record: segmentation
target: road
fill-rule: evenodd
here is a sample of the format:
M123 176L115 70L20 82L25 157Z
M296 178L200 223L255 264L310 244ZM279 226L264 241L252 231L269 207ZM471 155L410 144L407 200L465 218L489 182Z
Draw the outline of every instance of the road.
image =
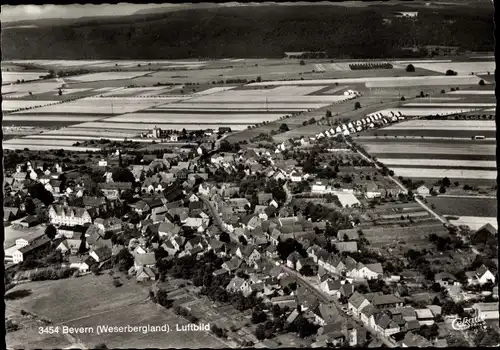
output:
M435 212L419 199L415 197L415 201L424 209L432 215L438 220L444 224L448 224L448 221ZM374 165L376 169L380 170L382 169L378 164L358 150L355 151L366 160ZM408 189L402 184L392 176L388 175L386 176L405 192L403 193L408 193ZM352 144L346 140L344 141L352 148Z
M288 205L291 201L293 197L293 196L287 185L288 185L288 182L285 182L283 186L284 191L285 189L286 195L286 200L284 204L282 205L284 206Z
M329 303L334 302L338 309L340 313L344 313L341 310L341 306L337 298L329 295L319 289L311 283L302 277L298 272L291 269L284 265L280 265L281 269L290 275L294 275L298 282L298 283L312 292L318 297L318 299L324 303ZM363 326L371 333L373 337L379 339L388 347L395 347L396 345L387 338L380 334L375 330L368 325L363 324L361 320L357 318L353 315L347 315L345 316L350 317L358 323Z
M202 195L198 195L198 196L205 204L210 211L215 224L222 232L229 233L224 224L218 213L210 201L206 197Z

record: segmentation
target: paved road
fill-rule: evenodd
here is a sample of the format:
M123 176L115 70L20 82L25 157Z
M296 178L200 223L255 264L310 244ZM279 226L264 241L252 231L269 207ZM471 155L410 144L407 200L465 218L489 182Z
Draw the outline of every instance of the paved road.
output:
M220 217L218 212L214 207L210 201L206 197L202 195L198 195L199 198L203 201L210 211L212 215L214 222L219 229L223 232L229 233Z
M282 270L283 270L289 274L295 276L300 284L305 287L316 295L321 301L325 303L329 303L333 302L337 307L341 313L344 313L341 311L341 306L337 298L334 297L327 294L302 277L298 272L291 269L284 265L281 265ZM395 344L369 326L362 323L362 321L353 315L346 315L347 317L351 317L361 325L362 325L371 333L373 337L381 340L386 346L391 347L395 347Z
M438 220L444 224L448 224L448 221L435 212L419 199L415 197L415 201L424 209L427 211L432 215ZM387 177L403 190L404 193L408 193L408 189L402 184L392 176L388 175ZM358 151L356 152L363 157L366 160L374 165L376 169L381 170L382 168L376 163L371 159L363 154L362 152ZM352 147L352 146L353 145L346 140L345 141L348 145Z

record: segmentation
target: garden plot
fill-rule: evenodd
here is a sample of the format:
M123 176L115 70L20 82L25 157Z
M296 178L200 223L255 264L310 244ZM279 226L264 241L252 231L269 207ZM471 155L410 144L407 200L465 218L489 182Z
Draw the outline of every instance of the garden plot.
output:
M120 114L134 112L140 110L149 108L153 106L164 102L161 100L153 98L119 98L89 97L65 103L44 107L33 109L28 111L24 111L25 114L76 114L80 113L97 114Z
M446 94L459 95L483 95L494 96L495 94L495 90L457 90L455 91L451 91L446 93Z
M82 82L104 81L109 80L131 79L149 74L150 72L139 71L135 72L131 71L124 72L110 72L92 73L79 76L74 76L66 78L68 80Z
M58 101L52 101L30 100L9 100L3 99L2 102L2 110L5 111L10 111L19 109L24 108L29 108L43 106L60 102Z
M378 161L389 167L394 166L419 166L423 165L425 166L448 167L446 166L455 167L475 167L496 168L496 161L465 160L443 159L419 159L411 158L407 159L403 158L377 158Z
M248 124L243 124L217 123L213 124L197 123L185 123L181 124L161 123L148 123L147 121L143 123L138 122L134 123L92 122L75 125L79 128L92 128L90 129L100 128L112 130L114 129L125 130L136 130L139 132L143 132L146 130L150 130L156 127L167 130L180 130L184 129L189 130L212 129L217 129L222 126L231 128L233 130L245 130Z
M385 143L367 143L363 144L368 153L372 153L378 155L386 153L418 154L436 154L463 155L461 154L470 155L496 155L496 145L484 144L465 144L458 141L455 143L446 143L438 144L418 142L393 142L389 141Z
M498 222L497 217L482 217L466 216L462 216L457 220L449 220L450 223L456 226L465 225L469 226L470 229L474 231L477 230L487 223L491 224L495 229L498 229Z
M260 123L264 121L272 121L280 118L284 114L267 114L263 113L259 114L214 114L200 114L192 113L188 114L182 113L177 114L173 113L130 113L106 119L106 122L128 123L132 122L159 123L165 123L180 124L184 123L189 124L206 124L229 123L249 125Z
M401 123L395 124L383 129L392 130L416 129L425 130L495 130L496 126L495 121L485 120L416 120L412 120Z
M23 144L3 144L3 149L14 150L22 150L26 149L40 151L45 151L57 149L63 149L71 151L80 152L95 152L100 150L100 148L90 147L82 147L66 145L56 145L48 144L44 145L34 144L30 141ZM76 141L70 141L72 145Z
M497 171L482 170L452 169L443 169L421 168L404 168L390 167L394 172L397 176L407 177L411 178L417 176L420 178L440 178L447 177L453 179L482 179L493 180L497 178Z
M10 72L3 71L1 72L2 80L2 84L14 83L19 80L20 81L25 80L23 81L28 81L42 79L39 77L47 75L47 72L42 71L38 72L24 72L26 71Z
M415 67L435 71L442 73L446 73L447 70L452 70L456 72L460 75L468 75L472 73L478 74L495 71L495 61L488 62L480 61L474 62L447 62L445 63L441 62L419 63L414 64Z

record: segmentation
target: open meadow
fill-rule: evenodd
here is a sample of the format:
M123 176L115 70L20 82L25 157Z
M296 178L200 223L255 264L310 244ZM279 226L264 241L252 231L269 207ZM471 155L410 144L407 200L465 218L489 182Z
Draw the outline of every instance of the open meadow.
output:
M8 301L6 316L11 317L19 314L19 310L23 309L52 321L51 326L95 327L96 330L97 325L120 326L160 326L168 323L172 331L168 333L107 333L99 335L95 332L91 332L72 336L90 348L99 343L104 343L110 348L144 348L153 347L160 348L166 344L170 347L179 348L224 347L224 344L211 335L204 332L188 332L180 333L173 330L176 324L187 324L187 321L177 316L170 311L156 306L149 299L147 286L143 286L132 279L121 278L123 285L119 287L113 287L113 278L106 274L97 277L93 275L82 276L76 279L72 278L63 280L34 282L23 284L11 290L24 289L31 291L31 295L22 299ZM7 334L7 346L13 348L34 348L38 346L39 336L37 328L19 330ZM62 338L60 344L67 345L67 340Z
M497 202L496 198L483 198L461 197L455 197L431 196L426 198L427 202L434 207L437 212L443 215L473 217L497 217Z

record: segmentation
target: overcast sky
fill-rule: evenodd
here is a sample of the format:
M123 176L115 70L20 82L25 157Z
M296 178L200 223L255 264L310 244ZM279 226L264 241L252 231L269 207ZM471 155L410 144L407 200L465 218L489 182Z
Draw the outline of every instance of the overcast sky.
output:
M6 5L1 6L0 20L3 22L49 18L74 18L90 16L98 16L129 15L139 10L160 7L166 7L170 6L175 7L181 6L178 4L136 4L121 3L117 5L104 4L102 5L82 5L78 4L64 5L20 5L16 6Z

